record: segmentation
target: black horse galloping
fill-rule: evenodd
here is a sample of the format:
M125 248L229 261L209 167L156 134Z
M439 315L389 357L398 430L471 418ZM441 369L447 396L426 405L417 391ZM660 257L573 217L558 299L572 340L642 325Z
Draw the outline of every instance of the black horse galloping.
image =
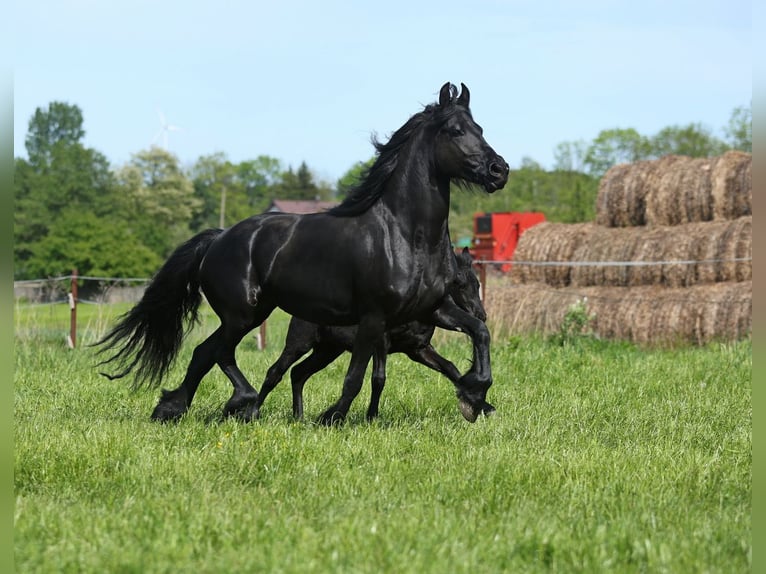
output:
M277 360L269 369L259 392L258 407L262 406L266 398L281 380L285 372L305 354L311 350L310 355L291 369L292 405L294 418L303 417L303 387L311 376L331 363L346 351L351 351L356 337L356 326L322 326L293 317L290 322L283 351ZM367 414L368 420L378 416L380 399L385 385L387 354L404 353L412 360L445 375L454 385L458 384L461 374L452 362L440 355L430 343L436 327L419 321L411 321L388 330L373 353L372 388ZM482 321L486 321L486 313L480 297L480 284L472 268L473 259L466 247L456 258L457 272L455 281L448 291L448 296L461 308ZM482 409L485 415L494 411L493 405L486 404Z
M100 342L102 352L113 351L102 364L114 363L122 370L113 377L123 377L135 369L137 381L158 384L172 365L189 325L195 320L202 292L222 324L195 349L182 383L174 390L164 391L151 417L157 420L175 420L187 411L202 378L217 363L235 388L223 411L248 421L257 415L258 394L235 363L235 349L245 335L264 321L277 306L304 320L325 325L359 325L340 399L323 413L319 420L326 425L343 419L361 388L366 369L375 348L387 329L415 319L468 333L474 342L473 365L456 386L462 414L473 422L481 413L492 381L488 331L484 323L463 310L445 296L456 275L455 262L448 236L450 181L481 185L489 194L505 186L509 171L507 163L487 143L469 108L469 91L463 84L461 94L449 82L441 88L438 101L414 115L384 143L375 142L377 157L361 182L340 205L325 213L303 215L271 213L254 216L223 230L205 230L177 248L152 279L142 298Z

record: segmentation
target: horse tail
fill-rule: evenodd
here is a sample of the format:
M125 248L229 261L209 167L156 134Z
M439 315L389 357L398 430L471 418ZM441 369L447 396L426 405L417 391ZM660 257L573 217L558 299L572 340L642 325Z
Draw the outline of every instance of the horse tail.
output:
M209 229L194 236L175 250L151 280L141 300L129 311L122 316L116 326L95 345L103 345L98 354L113 352L111 356L98 365L114 364L122 370L116 374L100 373L111 380L124 377L135 369L134 388L145 384L156 387L174 363L184 337L198 320L197 313L201 300L199 280L199 267L212 242L222 233L222 229Z

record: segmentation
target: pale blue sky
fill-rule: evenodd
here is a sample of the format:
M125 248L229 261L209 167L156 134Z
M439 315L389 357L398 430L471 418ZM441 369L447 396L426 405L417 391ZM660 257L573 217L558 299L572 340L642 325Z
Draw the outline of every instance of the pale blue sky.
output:
M526 156L552 168L555 146L563 141L591 140L603 129L629 126L648 136L667 126L700 122L720 136L734 108L752 103L752 4L741 0L525 1L299 1L26 0L16 2L14 25L14 154L25 157L24 139L33 110L55 100L77 104L85 114L86 144L105 154L115 167L127 162L132 154L149 147L161 127L158 110L183 131L168 133L169 148L187 166L206 153L223 152L236 162L267 154L295 167L304 159L319 177L332 182L356 162L372 157L371 133L387 136L424 105L433 101L443 82L466 83L471 90L473 115L485 129L486 140L516 168Z

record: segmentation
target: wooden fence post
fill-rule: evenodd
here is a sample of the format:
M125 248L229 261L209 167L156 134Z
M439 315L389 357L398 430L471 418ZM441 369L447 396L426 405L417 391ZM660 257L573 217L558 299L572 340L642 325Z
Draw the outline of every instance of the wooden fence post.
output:
M72 270L71 281L71 286L69 294L70 314L70 333L68 339L68 343L69 347L74 349L76 346L76 332L77 310L77 300L78 296L77 287L77 282L78 272L76 268Z

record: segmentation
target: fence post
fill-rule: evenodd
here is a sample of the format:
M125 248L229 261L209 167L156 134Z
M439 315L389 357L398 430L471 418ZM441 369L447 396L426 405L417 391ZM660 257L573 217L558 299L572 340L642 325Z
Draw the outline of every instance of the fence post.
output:
M76 346L76 330L77 308L77 300L78 296L77 289L77 282L78 272L76 268L72 270L71 281L71 286L69 294L70 314L70 333L68 339L68 343L69 347L74 349Z
M264 350L266 347L266 320L260 325L257 339L258 345L258 350Z

